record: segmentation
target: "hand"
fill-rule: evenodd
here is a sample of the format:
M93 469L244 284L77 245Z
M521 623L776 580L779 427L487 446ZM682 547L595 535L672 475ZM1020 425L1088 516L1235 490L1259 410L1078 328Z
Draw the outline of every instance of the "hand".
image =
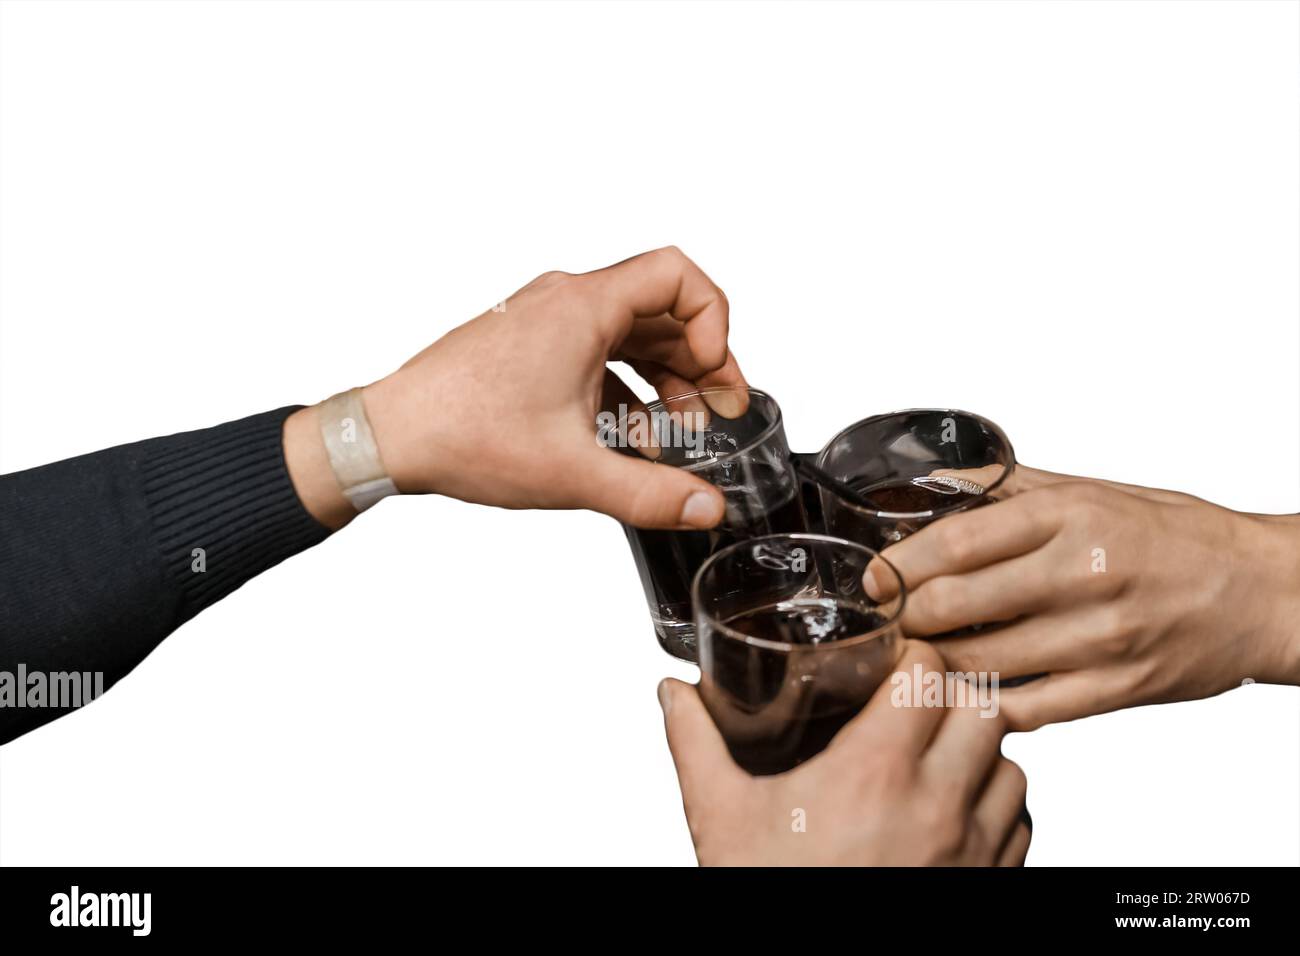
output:
M1300 609L1300 537L1295 519L1235 513L1188 495L1018 469L1019 494L1007 500L939 521L884 551L910 589L902 623L910 636L936 635L976 624L1011 622L990 631L933 641L953 671L997 671L1002 679L1044 673L1049 676L1000 692L1000 706L1012 730L1022 730L1131 706L1206 697L1251 681L1300 684L1300 656L1295 625Z
M1021 817L1026 790L1025 776L1017 765L999 755L1004 728L1001 719L984 717L974 707L902 707L893 705L891 680L884 683L860 714L842 728L825 751L788 773L755 778L736 766L694 687L669 678L659 686L667 733L678 774L686 816L701 865L1022 865L1031 836ZM943 670L939 655L923 643L907 642L896 670L911 677L916 663L926 672Z
M596 414L624 402L631 410L642 406L605 363L623 360L667 398L700 387L746 384L728 345L728 302L722 291L684 254L670 246L588 274L544 273L502 304L457 328L364 392L365 405L384 464L400 492L439 494L506 508L590 508L644 528L706 528L718 523L725 507L721 493L701 478L597 445ZM333 481L311 408L290 416L284 437L290 472L304 504L325 523L337 528L354 514ZM728 417L744 412L743 401L725 393L709 403Z

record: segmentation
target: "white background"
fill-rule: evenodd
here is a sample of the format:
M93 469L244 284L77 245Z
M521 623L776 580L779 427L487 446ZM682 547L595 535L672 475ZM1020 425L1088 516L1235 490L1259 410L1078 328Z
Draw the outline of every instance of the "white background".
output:
M812 451L850 420L901 406L956 405L990 416L1010 433L1025 463L1185 490L1241 510L1300 512L1300 15L1292 2L737 4L4 3L0 65L1 465L6 472L136 439L203 426L367 383L547 268L584 271L669 242L681 245L731 296L734 348L750 380L779 397L794 448ZM325 544L269 572L180 630L102 700L0 751L0 859L10 864L435 863L693 863L654 690L659 677L694 673L657 649L627 546L613 521L591 514L506 513L435 498L390 500ZM1255 685L1203 703L1145 708L1010 738L1005 750L1026 768L1037 826L1030 864L1294 864L1300 861L1300 690Z

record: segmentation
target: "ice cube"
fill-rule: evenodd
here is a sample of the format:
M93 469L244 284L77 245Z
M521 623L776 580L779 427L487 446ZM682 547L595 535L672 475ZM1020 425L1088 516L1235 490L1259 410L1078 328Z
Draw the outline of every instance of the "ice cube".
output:
M738 449L738 442L725 432L716 431L706 437L705 446L706 453L712 458L730 453Z

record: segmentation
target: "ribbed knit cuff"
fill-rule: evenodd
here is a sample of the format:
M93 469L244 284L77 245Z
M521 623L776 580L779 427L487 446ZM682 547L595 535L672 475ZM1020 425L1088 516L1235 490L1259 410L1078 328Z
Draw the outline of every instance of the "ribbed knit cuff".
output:
M206 429L149 440L140 448L139 465L144 494L168 579L176 585L181 593L180 621L187 620L277 563L324 540L331 533L305 510L292 485L283 453L282 434L284 420L300 406L290 406Z

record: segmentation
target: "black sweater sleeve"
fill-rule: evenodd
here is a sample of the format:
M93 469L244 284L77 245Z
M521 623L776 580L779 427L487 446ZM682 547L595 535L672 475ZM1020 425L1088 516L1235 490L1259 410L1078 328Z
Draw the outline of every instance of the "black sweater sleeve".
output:
M0 744L69 711L63 708L17 706L19 675L101 673L105 689L126 674L173 630L253 577L330 534L303 507L292 486L283 455L282 424L295 407L287 407L207 429L138 442L0 477Z

